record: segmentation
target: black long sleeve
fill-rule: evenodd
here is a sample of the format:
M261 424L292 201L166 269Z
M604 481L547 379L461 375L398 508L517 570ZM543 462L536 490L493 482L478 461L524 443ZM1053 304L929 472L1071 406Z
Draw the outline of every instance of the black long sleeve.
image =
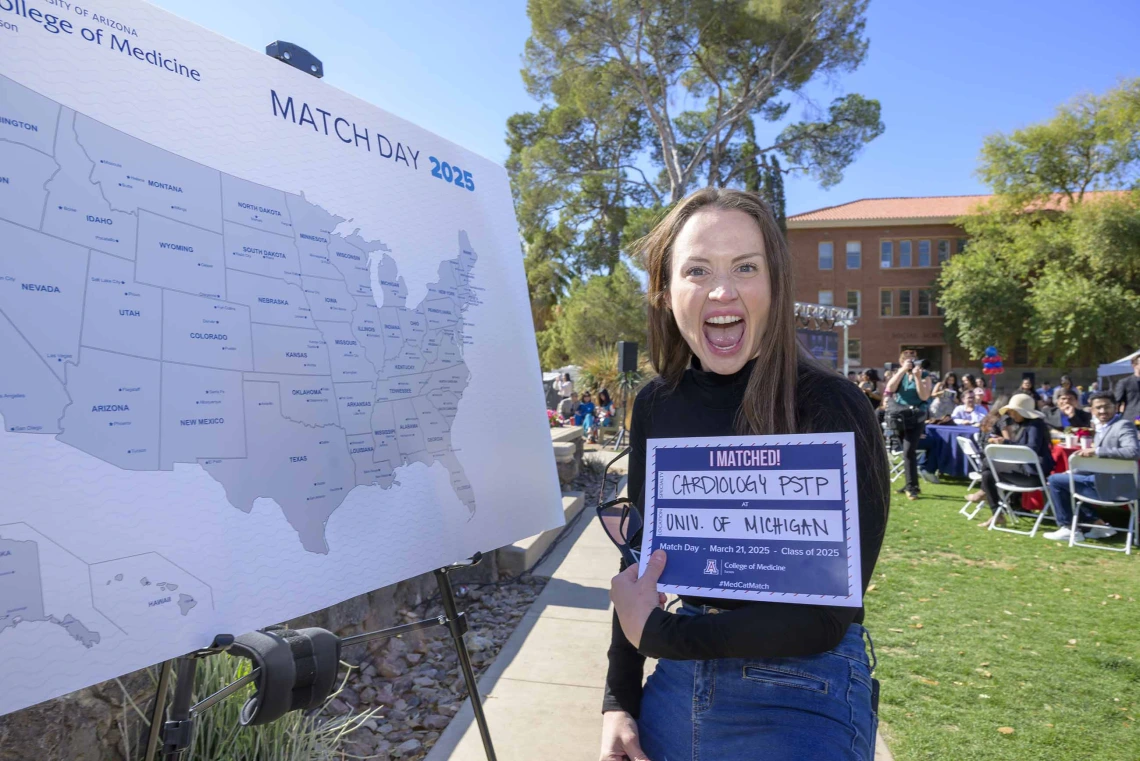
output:
M640 652L630 644L615 621L603 710L625 710L637 717L644 656L682 660L733 657L786 657L816 654L836 647L852 622L863 622L863 608L799 605L784 603L684 598L696 604L711 604L726 611L716 616L683 616L655 610L643 629ZM863 580L864 590L871 578L884 535L889 501L889 477L885 452L875 417L858 388L841 377L808 368L801 370L797 391L797 411L800 432L851 431L855 433ZM731 435L751 363L737 376L717 376L690 369L677 389L667 390L658 382L644 389L635 403L628 491L640 509L644 506L644 490L646 439L662 437Z

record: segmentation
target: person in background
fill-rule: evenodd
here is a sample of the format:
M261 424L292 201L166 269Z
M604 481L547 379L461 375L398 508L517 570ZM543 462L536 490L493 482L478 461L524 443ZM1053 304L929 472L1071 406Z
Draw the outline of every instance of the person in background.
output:
M1044 534L1048 540L1061 541L1107 538L1116 531L1096 515L1086 503L1079 505L1079 522L1094 525L1086 529L1072 529L1073 509L1070 481L1078 494L1106 501L1133 500L1137 499L1136 480L1131 474L1060 473L1049 476L1048 483L1057 513L1058 530ZM1091 398L1092 413L1096 420L1094 447L1082 449L1078 454L1083 457L1095 457L1136 461L1140 456L1136 427L1133 421L1124 417L1118 410L1114 394L1098 393Z
M1075 391L1071 377L1067 375L1062 375L1059 381L1059 385L1054 390L1052 395L1052 401L1055 406L1058 402L1058 398L1062 393Z
M1038 403L1039 409L1046 406L1051 406L1053 403L1053 398L1054 386L1047 380L1042 380L1042 386L1037 389Z
M1133 375L1123 379L1116 384L1114 391L1114 397L1118 405L1118 409L1128 421L1134 421L1140 417L1140 354L1131 359Z
M974 393L975 403L975 407L981 411L983 415L989 414L988 394L988 390L980 387L975 389Z
M581 395L581 400L576 409L574 417L575 425L585 426L587 435L589 435L593 427L595 419L596 407L589 392L586 392Z
M1015 394L999 412L1010 417L1013 423L1017 424L1016 431L1011 425L1003 428L1001 437L991 437L987 443L1021 445L1030 448L1036 454L1043 476L1052 473L1055 463L1052 453L1050 432L1043 419L1043 413L1036 409L1032 398L1024 394ZM987 504L995 514L980 526L987 529L998 517L996 513L999 503L999 494L996 486L997 475L987 467L982 472L982 486ZM1039 483L1036 473L1031 473L1027 466L1009 466L1009 470L1002 469L1001 480L1010 484L1031 486Z
M570 395L562 399L559 404L558 413L563 420L569 420L576 415L579 401L577 392L571 391Z
M963 402L954 409L951 414L951 418L956 425L967 425L971 426L980 424L986 415L986 411L984 407L980 408L976 405L977 390L973 393L966 393L963 397Z
M1017 393L1030 396L1036 404L1040 402L1040 396L1037 390L1033 386L1031 378L1027 377L1023 377Z
M879 379L878 372L873 367L863 371L859 385L860 388L871 403L873 408L879 408L883 397L881 391L882 385Z
M1086 390L1081 391L1080 396L1080 406L1086 409L1089 405L1089 398L1100 390L1099 383L1098 381L1093 381Z
M960 399L962 394L977 387L977 382L974 375L970 373L964 373L958 388L958 398Z
M859 374L855 371L849 371L847 374L848 380L853 383L858 384L859 382Z
M927 416L927 409L932 390L932 385L928 374L916 360L916 353L912 350L902 351L899 361L902 366L887 383L885 393L891 397L887 415L902 440L906 479L905 485L898 493L905 493L908 499L915 500L920 495L918 465L918 445L923 432L923 423Z
M999 412L1000 408L1008 404L1010 396L1002 395L996 398L988 413L978 425L979 431L973 437L979 453L983 452L987 443L996 443L1011 437L1015 431L1012 427L1012 418ZM980 502L985 499L985 491L980 489L966 495L966 500L970 502ZM988 467L983 456L980 464L982 469Z
M569 373L565 373L560 380L558 385L559 395L563 398L569 398L574 391L574 386Z
M600 427L613 426L613 418L615 414L615 407L607 388L603 388L598 392L597 411L597 433L600 433Z
M958 393L959 384L955 375L951 372L946 379L935 384L932 391L928 413L928 421L936 424L948 422L953 411L959 404Z
M1055 407L1050 408L1045 411L1045 420L1051 428L1062 431L1067 428L1088 428L1092 426L1092 417L1090 413L1078 406L1078 397L1076 392L1072 390L1061 392L1056 398L1057 402Z

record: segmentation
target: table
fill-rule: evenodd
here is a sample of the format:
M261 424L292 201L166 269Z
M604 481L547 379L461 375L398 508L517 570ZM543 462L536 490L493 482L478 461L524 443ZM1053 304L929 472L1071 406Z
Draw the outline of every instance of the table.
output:
M947 476L964 477L968 474L968 464L965 456L958 446L957 437L962 436L972 437L979 432L979 428L975 426L949 425L927 425L925 446L926 456L921 469L930 472L940 472Z

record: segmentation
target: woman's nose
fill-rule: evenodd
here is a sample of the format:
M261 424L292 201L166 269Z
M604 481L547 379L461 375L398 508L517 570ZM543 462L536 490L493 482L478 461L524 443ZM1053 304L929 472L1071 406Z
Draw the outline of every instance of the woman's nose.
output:
M735 288L730 280L725 280L715 285L709 293L709 299L715 301L733 301L736 297L736 292Z

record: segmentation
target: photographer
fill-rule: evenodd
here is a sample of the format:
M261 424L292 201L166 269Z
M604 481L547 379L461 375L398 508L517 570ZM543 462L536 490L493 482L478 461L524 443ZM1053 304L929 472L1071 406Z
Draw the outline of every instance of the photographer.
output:
M923 361L917 360L914 350L905 350L900 355L901 368L889 380L885 390L890 399L887 414L890 424L902 440L906 483L900 493L905 493L910 500L917 499L919 493L917 456L919 439L922 435L927 412L927 405L932 393L932 385L928 374L923 368Z

